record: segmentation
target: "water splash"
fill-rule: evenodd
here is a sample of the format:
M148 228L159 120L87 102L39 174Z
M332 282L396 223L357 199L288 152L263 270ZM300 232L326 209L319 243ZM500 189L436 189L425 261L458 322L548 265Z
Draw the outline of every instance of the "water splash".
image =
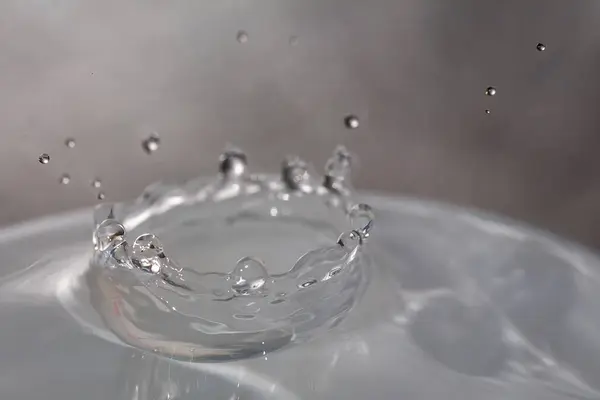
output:
M209 184L190 182L181 187L153 185L135 202L128 204L103 205L95 212L96 227L93 238L95 251L88 277L94 305L110 328L125 342L141 348L166 352L172 357L189 358L191 348L204 350L194 354L196 359L214 361L247 357L273 350L291 343L305 340L337 323L358 299L365 282L363 248L372 227L373 212L368 205L354 203L348 191L340 191L319 183L305 162L296 157L289 157L283 162L280 176L247 174L247 157L241 151L230 149L219 158L219 179ZM268 257L271 246L295 246L294 236L299 229L315 242L314 247L297 259L263 262L251 253L258 252ZM344 148L338 148L327 164L325 175L333 177L338 187L349 188L350 156ZM185 262L175 261L166 248L179 248ZM238 249L246 249L249 254L226 266ZM149 229L158 230L169 239L167 247ZM140 231L135 240L128 239L129 235ZM288 269L277 264L290 263ZM211 248L210 253L200 250Z

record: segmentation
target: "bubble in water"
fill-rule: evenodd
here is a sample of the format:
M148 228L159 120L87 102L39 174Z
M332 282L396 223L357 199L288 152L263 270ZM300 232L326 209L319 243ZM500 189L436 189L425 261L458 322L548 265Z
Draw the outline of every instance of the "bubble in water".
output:
M69 175L67 174L63 174L60 178L59 182L64 185L66 185L70 183L71 179Z
M46 153L44 153L39 156L38 161L42 164L48 164L50 160L50 156Z
M238 32L236 38L239 43L243 43L242 44L247 42L249 38L247 32L241 30L239 31Z
M491 114L491 110L487 109L486 108L485 112L487 115Z
M347 129L355 129L359 127L360 123L359 118L354 115L349 115L344 118L344 123Z
M485 94L488 96L492 96L496 95L497 91L495 87L491 87L491 86L486 89Z
M538 43L536 47L537 50L541 52L546 50L546 46L542 43Z
M263 264L258 260L249 257L245 257L239 260L234 270L230 273L229 277L233 280L232 289L237 295L247 295L260 294L264 288L268 274Z
M159 273L164 264L167 262L167 258L163 250L163 246L156 236L152 234L143 234L136 239L133 244L131 254L131 260L135 266L147 272L155 273Z
M125 228L118 221L111 219L106 219L98 225L94 233L93 239L94 247L97 250L103 251L111 246L123 241L125 233Z
M74 148L76 145L76 143L74 139L72 138L67 138L65 141L65 146L69 148Z
M102 184L101 180L97 178L93 180L92 179L91 186L95 188L100 188Z
M156 134L152 134L147 138L142 141L142 147L147 154L150 154L154 152L159 149L160 143L160 137Z
M100 200L104 200L105 198L105 194L103 192L99 192L97 195L97 199Z

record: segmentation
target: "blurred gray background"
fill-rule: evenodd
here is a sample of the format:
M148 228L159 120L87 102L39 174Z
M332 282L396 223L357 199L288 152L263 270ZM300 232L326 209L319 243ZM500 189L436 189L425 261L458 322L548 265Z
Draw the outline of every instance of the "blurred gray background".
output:
M345 143L360 159L354 182L360 188L420 196L486 209L518 218L591 245L600 245L600 112L600 1L395 0L1 0L0 17L0 225L96 203L100 189L109 201L135 197L147 184L160 179L175 181L216 172L216 156L230 142L246 150L256 171L277 169L283 156L294 152L320 167L336 143ZM140 143L155 131L161 138L160 148L149 156ZM345 115L358 115L361 127L351 130L344 126ZM68 186L58 183L64 172L72 176ZM50 154L48 165L38 163L40 153ZM241 29L248 34L245 44L235 39ZM484 95L488 85L498 88L494 97ZM101 189L90 186L95 177L103 180ZM75 149L64 145L66 138L75 138ZM535 48L540 41L547 47L542 53Z

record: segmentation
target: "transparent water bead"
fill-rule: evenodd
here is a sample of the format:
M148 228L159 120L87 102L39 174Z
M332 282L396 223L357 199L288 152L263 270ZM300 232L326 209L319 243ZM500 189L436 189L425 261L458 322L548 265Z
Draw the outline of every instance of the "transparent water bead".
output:
M360 122L358 118L354 115L349 115L344 118L344 125L349 129L356 129L360 126Z
M231 287L235 294L240 296L261 295L266 288L265 286L269 275L262 262L256 259L249 257L245 257L240 260L239 261L229 277L233 283Z
M491 86L486 89L485 94L488 96L495 96L497 92L496 88Z
M64 174L60 177L59 181L61 184L66 185L70 183L71 179L69 174Z
M283 162L282 169L282 180L290 190L304 192L308 193L312 191L311 177L308 171L308 166L306 162L297 157L289 157Z
M219 159L219 172L225 177L229 178L233 178L240 177L245 174L246 169L247 165L247 157L245 153L238 149L230 148L221 155Z
M42 153L38 158L38 161L42 164L48 164L50 160L50 156L46 153Z
M372 230L374 218L374 213L371 207L366 204L361 203L359 204L353 205L349 211L349 215L353 229L359 233L363 239L368 238L370 231Z
M76 146L76 141L72 138L67 138L65 141L65 146L72 149L73 148Z
M95 250L103 251L116 244L124 240L125 232L125 228L117 221L113 219L106 219L98 225L94 233L93 240Z
M160 137L156 134L154 133L142 141L142 147L144 151L148 154L155 153L153 152L157 151L160 146L160 141L161 143Z
M131 260L136 267L148 272L156 274L159 273L168 260L163 250L163 246L157 237L152 234L145 234L138 237L133 244L131 254Z

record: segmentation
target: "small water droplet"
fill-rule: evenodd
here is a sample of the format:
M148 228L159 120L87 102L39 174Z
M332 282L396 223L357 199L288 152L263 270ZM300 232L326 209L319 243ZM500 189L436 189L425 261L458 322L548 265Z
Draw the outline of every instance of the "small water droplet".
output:
M97 195L97 199L100 200L104 200L105 198L105 194L103 192L99 192Z
M264 288L268 274L263 264L258 260L249 257L245 257L239 260L235 268L231 273L230 276L233 281L232 290L238 295L247 295L260 294Z
M71 180L70 175L67 174L63 174L60 178L59 182L64 185L65 185L69 184Z
M100 223L94 232L93 241L95 250L104 251L112 245L116 244L123 241L125 233L125 228L118 221L111 219L107 219Z
M42 164L48 164L50 160L50 156L46 153L43 153L39 156L38 161Z
M245 153L239 149L235 148L229 148L219 156L219 172L228 177L240 177L245 173L247 165L247 157Z
M243 43L242 44L247 42L249 38L247 32L241 30L239 31L238 32L236 38L239 43Z
M298 157L289 157L283 162L282 169L282 180L290 190L296 190L304 192L309 192L313 189L310 183L310 175L308 172L308 165Z
M157 237L152 234L143 234L136 239L132 247L131 256L131 260L135 266L147 272L155 273L155 274L160 272L163 266L168 260L163 250L163 246Z
M299 288L304 289L302 288L307 288L317 283L317 280L315 279L310 279L298 285Z
M96 178L97 179L92 180L91 185L92 187L96 188L100 188L102 185L102 183L100 179Z
M67 138L65 141L65 146L69 148L74 148L76 145L76 143L74 139L72 138Z
M152 134L147 138L142 141L142 147L147 154L150 154L154 152L159 149L160 143L160 137L156 134Z
M298 37L294 35L291 35L289 39L289 44L292 46L294 46L298 44Z
M546 50L546 46L542 43L538 43L536 47L537 50L541 52Z
M344 125L349 129L355 129L359 127L360 126L360 122L358 118L354 115L349 115L344 118Z
M345 232L340 235L337 241L338 244L343 247L349 251L351 251L356 248L360 244L361 240L360 233L353 230L354 231Z
M487 115L491 114L491 110L487 109L486 108L485 112Z
M496 95L497 91L495 87L491 87L491 86L486 89L485 94L488 96L492 96Z
M356 204L350 208L348 215L349 215L351 222L352 228L360 234L363 239L368 237L369 233L372 228L374 219L374 213L372 209L369 205L362 203Z
M342 181L349 176L351 167L351 155L344 146L338 146L334 152L332 156L327 162L325 167L326 175L332 179L336 181Z

